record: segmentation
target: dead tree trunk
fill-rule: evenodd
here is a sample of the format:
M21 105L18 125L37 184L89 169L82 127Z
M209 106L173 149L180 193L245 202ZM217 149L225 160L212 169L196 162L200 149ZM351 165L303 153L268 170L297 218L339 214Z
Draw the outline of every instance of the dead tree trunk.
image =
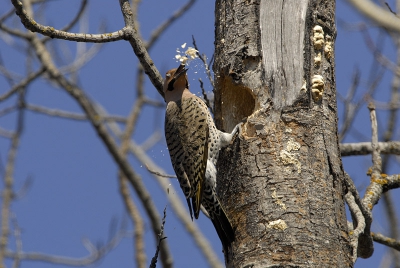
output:
M226 260L228 267L352 267L351 250L348 237L342 185L343 171L338 144L334 54L335 28L335 1L328 0L264 1L217 0L216 5L215 59L214 66L216 87L215 98L215 118L219 128L229 131L241 120L247 117L241 138L236 140L229 148L221 152L218 167L218 192L235 229L236 238Z

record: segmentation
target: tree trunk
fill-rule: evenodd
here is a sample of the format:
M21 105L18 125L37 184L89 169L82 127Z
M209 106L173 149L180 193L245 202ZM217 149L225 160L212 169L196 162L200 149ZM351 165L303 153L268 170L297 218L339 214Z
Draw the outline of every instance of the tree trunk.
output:
M242 129L242 136L220 154L218 166L218 193L235 230L236 239L227 255L226 264L230 267L352 267L342 186L343 172L338 143L337 126L337 115L333 44L336 36L334 20L335 16L335 1L327 0L266 1L216 0L215 61L213 67L216 79L215 106L215 118L218 128L229 131L246 116L247 120Z

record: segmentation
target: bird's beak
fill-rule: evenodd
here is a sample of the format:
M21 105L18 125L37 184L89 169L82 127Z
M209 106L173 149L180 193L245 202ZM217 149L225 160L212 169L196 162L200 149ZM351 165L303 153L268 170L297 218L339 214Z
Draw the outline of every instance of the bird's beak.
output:
M174 79L176 80L177 79L182 75L186 73L189 70L187 69L186 69L184 64L180 64L180 65L177 69L174 75Z
M184 64L181 64L177 69L174 74L173 78L169 81L168 85L167 90L172 91L174 88L174 84L177 79L186 73L188 69L186 69Z

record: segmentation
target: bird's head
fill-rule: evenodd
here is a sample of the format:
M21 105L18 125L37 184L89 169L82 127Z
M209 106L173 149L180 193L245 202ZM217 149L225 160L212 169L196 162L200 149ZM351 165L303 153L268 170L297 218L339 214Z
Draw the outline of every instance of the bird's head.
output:
M173 91L174 93L177 91L183 92L183 90L188 89L188 82L187 75L186 73L188 69L186 69L184 64L179 64L181 65L177 68L172 69L166 72L163 89L165 97L169 96Z

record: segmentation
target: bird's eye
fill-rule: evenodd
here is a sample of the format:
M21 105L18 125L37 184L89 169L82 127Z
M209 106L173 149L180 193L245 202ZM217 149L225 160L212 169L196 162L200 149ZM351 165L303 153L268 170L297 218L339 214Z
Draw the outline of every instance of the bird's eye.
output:
M166 76L166 77L170 77L171 75L167 73Z

